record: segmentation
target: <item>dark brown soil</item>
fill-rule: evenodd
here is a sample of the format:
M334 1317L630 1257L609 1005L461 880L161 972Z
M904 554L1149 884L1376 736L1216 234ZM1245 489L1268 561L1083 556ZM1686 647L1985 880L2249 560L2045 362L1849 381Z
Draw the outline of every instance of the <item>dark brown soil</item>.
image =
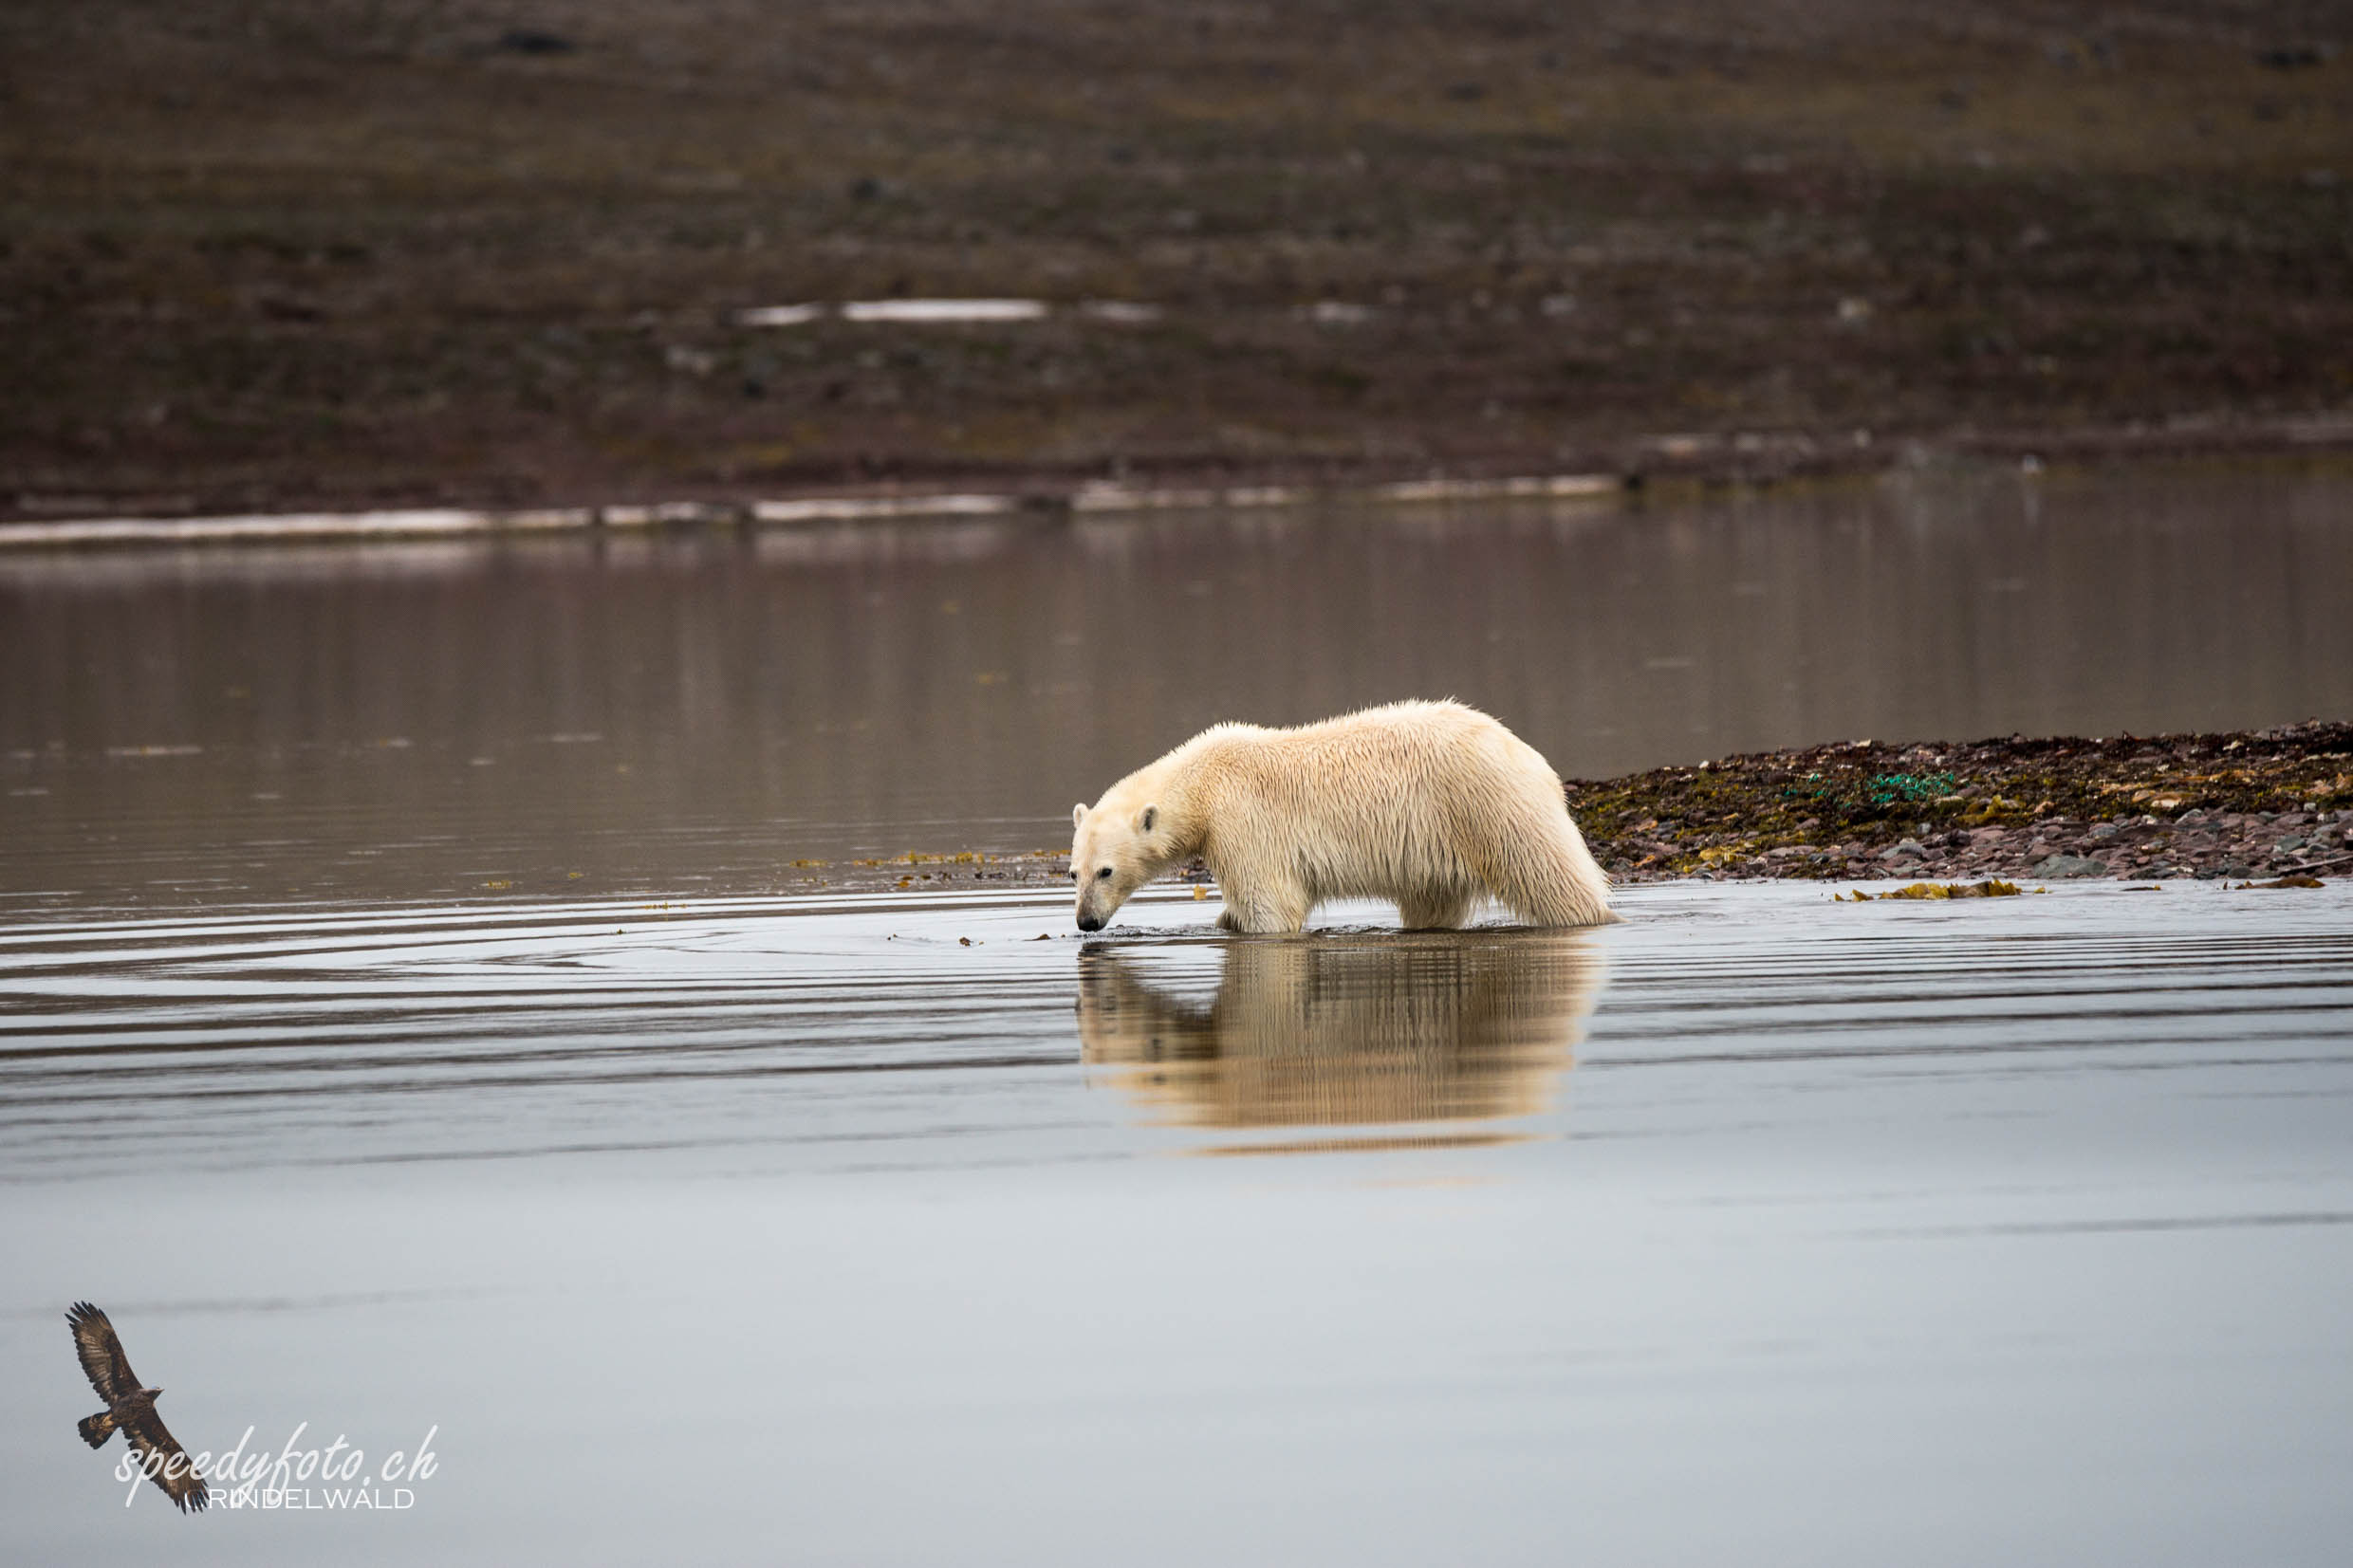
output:
M1909 446L2013 455L2353 447L2353 67L2340 5L2136 0L2092 9L2029 0L1402 5L1327 0L1262 7L973 0L754 7L713 0L82 0L0 8L0 517L456 501L490 505L741 497L850 485L972 482L1060 489L1090 476L1325 479L1573 470L1762 477L1880 464ZM738 325L743 306L884 296L1033 295L1061 308L1047 322L996 326ZM1158 321L1114 323L1077 312L1088 299L1157 304Z
M2254 733L2086 739L2071 738L1890 746L1866 741L1740 757L1568 787L1569 806L1607 869L1625 880L1672 876L1851 878L1893 876L1971 881L1994 876L2271 876L2311 871L2353 873L2353 725L2317 722Z

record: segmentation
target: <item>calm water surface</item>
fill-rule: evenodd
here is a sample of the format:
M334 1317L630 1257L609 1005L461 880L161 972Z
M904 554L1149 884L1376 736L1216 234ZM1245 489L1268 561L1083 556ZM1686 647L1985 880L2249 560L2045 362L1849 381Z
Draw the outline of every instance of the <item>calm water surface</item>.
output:
M1554 1561L1574 1551L1608 1561L2324 1563L2342 1559L2353 1441L2353 895L2182 885L1948 905L1837 905L1807 886L1644 888L1608 931L1403 936L1345 907L1306 941L1215 939L1214 899L1132 904L1109 942L1082 943L1045 897L556 905L19 924L0 931L0 1359L17 1394L0 1430L0 1506L24 1561L68 1560L113 1542L192 1561ZM134 1508L67 1428L88 1403L58 1313L83 1294L104 1303L192 1448L345 1435L377 1461L434 1430L439 1471L383 1517Z
M1835 904L1816 886L1650 886L1604 931L1399 934L1385 909L1338 908L1305 940L1219 939L1214 898L1154 895L1084 943L1059 893L789 897L790 859L1064 843L1068 803L1215 717L1292 721L1415 692L1495 710L1573 775L1833 738L2242 727L2353 710L2353 536L2341 480L2182 473L2121 479L1945 478L1693 508L1362 512L752 533L544 545L0 558L0 1560L77 1561L121 1550L194 1562L1139 1562L2337 1563L2353 1514L2353 892L2096 886L1969 904ZM429 1438L438 1465L398 1511L170 1511L71 1438L91 1407L61 1319L79 1297L105 1305L191 1449L359 1447L354 1485Z
M0 899L36 907L638 891L713 894L789 891L792 860L1066 845L1068 805L1216 719L1296 723L1405 695L1455 696L1498 714L1573 778L1825 740L2248 728L2353 711L2353 483L2341 477L2192 472L1916 479L1692 507L1540 507L936 524L534 544L0 557Z

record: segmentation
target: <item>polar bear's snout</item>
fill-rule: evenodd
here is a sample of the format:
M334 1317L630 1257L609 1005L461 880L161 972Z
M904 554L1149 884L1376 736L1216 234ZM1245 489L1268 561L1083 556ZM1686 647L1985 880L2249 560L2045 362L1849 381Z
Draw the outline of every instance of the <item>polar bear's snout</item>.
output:
M1077 883L1076 922L1081 931L1090 932L1102 930L1124 900L1124 893L1115 876L1108 875L1112 868L1104 866L1090 875L1073 874Z

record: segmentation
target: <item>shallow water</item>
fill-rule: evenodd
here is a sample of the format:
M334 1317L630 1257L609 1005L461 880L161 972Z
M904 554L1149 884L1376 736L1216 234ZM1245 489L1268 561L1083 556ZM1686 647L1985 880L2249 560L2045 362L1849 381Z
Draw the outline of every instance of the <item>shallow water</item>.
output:
M1215 900L1139 900L1102 941L1080 942L1058 896L409 906L19 921L0 929L0 1358L18 1395L0 1430L0 1518L26 1561L169 1536L185 1561L394 1560L1524 1561L1882 1563L1933 1562L2333 1563L2344 1539L2353 1435L2353 895L2201 885L1945 904L1835 904L1813 887L1660 885L1626 895L1627 924L1586 933L1396 934L1374 909L1333 910L1308 941L1218 939ZM433 1430L438 1469L397 1514L226 1511L190 1522L123 1491L65 1430L88 1404L58 1313L79 1295L104 1304L191 1448L355 1442L371 1467Z
M0 562L0 1558L56 1562L127 1544L197 1561L1313 1561L2333 1563L2353 1521L2353 892L2098 887L1958 904L1837 904L1814 886L1645 886L1606 931L1399 934L1384 908L1328 910L1306 940L1220 939L1215 898L1155 894L1083 942L1064 899L975 880L880 897L809 892L844 857L1062 845L1070 802L1215 717L1294 721L1407 692L1452 693L1497 711L1573 775L1837 737L2246 727L2353 709L2353 544L2342 481L2181 473L2123 479L1946 477L1687 508L1533 505L883 525L523 544L34 556ZM105 1306L192 1449L361 1447L353 1478L294 1481L300 1509L176 1516L68 1435L91 1406L59 1318L78 1297ZM437 1471L360 1518L348 1491L431 1434Z
M1687 507L1544 503L879 524L584 541L7 555L0 574L0 908L792 891L825 874L790 861L1066 845L1068 804L1215 719L1293 723L1405 695L1453 695L1497 713L1572 777L1826 740L2258 727L2353 710L2353 484L2327 474L2187 470L2123 475L1934 475Z

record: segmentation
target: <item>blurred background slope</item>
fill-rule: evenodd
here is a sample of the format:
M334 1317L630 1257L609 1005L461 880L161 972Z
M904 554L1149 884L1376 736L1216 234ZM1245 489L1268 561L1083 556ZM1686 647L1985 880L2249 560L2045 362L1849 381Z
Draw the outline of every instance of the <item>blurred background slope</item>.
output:
M0 514L442 500L497 503L713 494L869 481L1473 471L1716 460L1764 471L1877 460L1895 436L2014 444L2348 444L2353 406L2353 71L2344 5L1956 3L1376 4L802 3L620 0L87 0L0 11ZM1059 307L1047 321L989 326L739 325L744 306L876 296L1034 296ZM1149 321L1084 314L1085 300L1158 305Z

